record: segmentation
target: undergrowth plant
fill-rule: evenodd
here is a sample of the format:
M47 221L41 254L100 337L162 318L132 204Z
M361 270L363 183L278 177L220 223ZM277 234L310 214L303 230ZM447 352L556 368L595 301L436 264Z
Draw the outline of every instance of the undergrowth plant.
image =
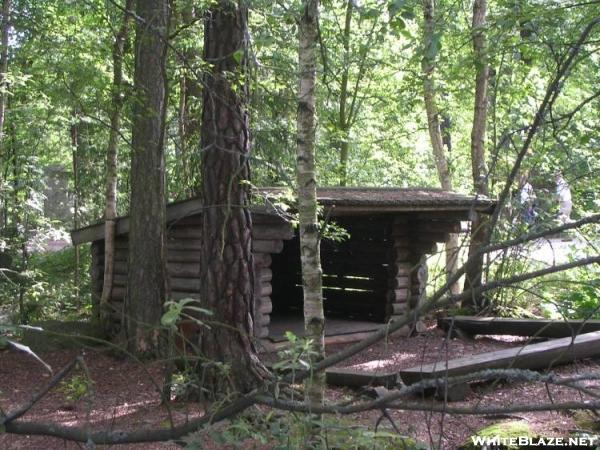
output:
M338 417L329 417L318 422L321 433L318 446L307 447L308 431L311 425L309 416L305 414L273 412L256 407L237 418L225 427L216 426L202 432L193 434L183 439L187 449L202 450L215 447L206 443L209 440L224 447L240 449L265 448L276 450L303 450L309 448L319 449L360 450L427 450L427 446L411 438L403 436L386 429L376 431L367 426L359 425L349 419Z
M69 248L56 252L33 253L29 257L27 266L7 273L0 281L0 306L8 310L13 322L30 323L35 321L52 319L73 320L89 318L91 314L91 281L89 275L89 267L91 260L89 249L82 247L80 253L80 278L78 286L73 276L75 269L75 252L73 248Z
M225 426L217 425L184 438L186 448L200 450L213 447L207 441L223 446L242 449L267 447L276 450L301 450L309 448L317 449L392 450L400 449L413 450L426 449L426 446L412 439L384 428L377 429L358 424L342 417L321 417L311 414L271 410L260 406L256 406L242 414ZM311 341L297 336L290 332L286 332L287 346L278 353L278 359L272 366L275 377L274 393L276 397L282 396L284 388L287 398L303 397L300 385L294 384L294 373L311 369L310 359L314 354ZM319 435L315 444L314 429L319 429ZM284 383L284 377L291 379L291 383Z

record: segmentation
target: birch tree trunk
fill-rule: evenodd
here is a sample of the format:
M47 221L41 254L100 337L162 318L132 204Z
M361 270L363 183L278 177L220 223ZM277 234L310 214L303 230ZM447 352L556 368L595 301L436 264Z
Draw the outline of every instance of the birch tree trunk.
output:
M297 138L297 176L299 227L304 303L305 334L307 338L313 340L316 356L313 363L324 358L324 317L322 291L322 274L320 258L320 244L317 211L315 160L315 101L317 25L319 6L318 0L304 0L302 14L299 27L299 71L300 77L298 99ZM320 372L306 381L306 400L314 404L322 402L325 382L324 373Z
M426 109L429 134L438 175L442 189L449 191L453 191L452 179L444 147L444 141L439 112L436 99L435 73L437 52L433 41L435 33L435 0L423 0L424 25L423 44L424 55L422 60L423 82L424 101ZM458 270L458 256L459 246L457 234L451 233L445 243L446 263L446 278L448 279ZM449 287L453 295L460 293L460 285L456 282Z
M136 24L132 153L128 276L125 310L125 319L129 351L146 356L156 356L160 354L159 327L166 290L165 245L165 234L164 135L167 94L166 62L169 15L169 0L137 0L136 14L140 19Z
M134 0L126 0L122 23L114 42L112 51L113 65L112 100L112 109L110 119L110 126L106 160L106 180L105 203L105 254L103 287L100 302L100 310L101 316L105 312L109 302L113 285L114 267L115 240L117 209L117 192L118 175L117 171L118 157L118 146L121 112L124 100L122 91L123 77L123 56L129 30L130 16L129 11L133 11Z
M488 85L489 69L485 31L486 24L487 6L486 0L475 0L473 6L472 31L472 40L476 70L474 110L473 125L471 135L471 152L473 184L476 194L482 196L489 196L487 168L485 158L485 146L488 94ZM489 222L486 216L476 213L471 225L471 241L469 249L469 256L474 255L481 246L485 245L489 231ZM482 283L483 255L473 259L472 263L468 265L465 276L465 289L477 289ZM483 306L482 298L473 298L462 305L479 309Z
M255 387L269 374L258 358L253 342L254 274L251 237L252 233L251 215L248 208L249 150L250 139L246 102L247 90L243 80L246 59L247 9L242 1L218 0L205 15L204 59L211 67L204 80L203 105L201 137L202 159L202 191L204 204L203 217L201 274L202 284L202 305L213 313L211 320L217 323L201 330L199 345L203 356L209 363L200 367L204 390L213 395L247 392ZM224 362L228 368L225 373L211 362Z

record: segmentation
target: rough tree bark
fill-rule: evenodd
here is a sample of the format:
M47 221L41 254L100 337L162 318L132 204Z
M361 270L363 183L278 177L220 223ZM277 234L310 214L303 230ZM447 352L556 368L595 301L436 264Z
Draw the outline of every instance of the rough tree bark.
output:
M117 189L118 175L117 171L118 155L118 143L123 102L123 56L129 30L130 16L128 12L133 10L134 0L126 0L122 23L115 37L112 52L113 63L112 102L112 109L110 117L110 126L106 160L106 180L105 203L105 254L103 287L100 302L100 311L101 317L108 306L113 284L116 221L117 213Z
M167 37L169 13L169 0L138 0L136 10L138 21L136 25L132 151L129 247L129 264L125 313L126 332L130 351L147 356L154 356L160 353L159 340L159 326L166 289L165 248L165 198L164 175L164 129L167 95L165 66L167 50Z
M442 188L448 191L453 191L452 179L444 146L444 140L436 96L436 88L434 75L436 67L436 53L433 42L435 30L435 0L423 0L424 27L423 40L423 47L424 55L422 61L424 99L427 116L429 134L438 175ZM445 243L446 255L446 278L450 279L458 267L458 256L459 246L457 233L450 233ZM457 294L461 291L458 283L454 283L450 286L452 294Z
M324 327L325 323L322 292L322 272L320 258L320 239L318 226L315 161L315 102L317 25L319 10L319 0L304 0L299 27L299 71L300 77L298 99L297 134L297 178L299 225L304 304L305 336L314 342L313 349L316 353L313 363L324 359ZM325 383L324 374L320 372L306 382L306 400L314 403L323 401L323 392Z
M249 136L248 115L245 104L247 92L242 80L246 61L247 9L243 4L226 0L218 0L205 16L204 60L212 66L204 81L203 106L201 136L202 160L202 191L205 208L203 216L201 277L203 281L201 301L214 315L212 328L202 328L199 343L202 355L209 362L202 366L203 389L218 395L229 391L247 392L268 374L258 357L252 340L254 299L254 275L251 239L252 222L248 206L249 152ZM225 374L210 362L219 361L229 365Z
M485 143L488 96L488 85L489 69L485 31L487 10L487 0L475 0L473 6L472 31L472 40L476 70L474 110L474 115L471 136L471 149L472 175L476 195L489 196L488 181L488 173L485 158ZM485 244L490 231L488 219L483 215L475 213L471 225L471 242L469 248L469 256L477 254L477 250ZM482 282L483 255L479 255L468 265L465 277L465 290L471 289L475 290L481 286ZM483 305L482 299L474 297L469 301L463 302L464 306L480 309Z

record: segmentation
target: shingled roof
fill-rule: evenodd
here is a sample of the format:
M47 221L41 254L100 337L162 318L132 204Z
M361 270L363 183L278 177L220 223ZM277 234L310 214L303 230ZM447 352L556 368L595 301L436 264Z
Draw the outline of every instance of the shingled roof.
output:
M373 212L384 209L400 211L421 210L441 210L472 209L482 212L491 212L496 203L486 197L480 197L466 195L434 188L361 187L328 187L318 188L317 195L319 203L324 206L367 208L373 208ZM268 195L274 195L285 191L285 188L269 187L267 188L259 188L259 192Z
M444 213L451 212L459 212L462 216L462 220L466 220L472 211L491 213L495 206L495 202L485 197L470 196L432 188L398 188L388 187L384 188L368 187L353 188L343 187L326 188L319 188L317 194L319 203L329 210L331 215L405 213L414 211L431 212L443 217ZM172 222L202 212L202 203L199 197L167 204L167 222ZM71 236L74 244L79 244L104 238L104 221L72 231ZM291 191L287 188L277 187L258 188L259 195L267 198ZM127 233L129 229L129 222L128 217L122 217L117 220L117 234ZM255 213L269 214L269 209L262 206L251 207Z

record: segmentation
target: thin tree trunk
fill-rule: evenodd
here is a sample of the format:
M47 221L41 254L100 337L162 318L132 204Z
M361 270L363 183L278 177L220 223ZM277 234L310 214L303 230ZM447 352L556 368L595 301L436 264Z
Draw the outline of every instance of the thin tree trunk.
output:
M176 148L176 152L177 160L181 162L182 181L186 195L189 195L188 189L190 176L188 174L189 167L187 163L187 125L186 121L188 105L187 104L187 77L182 74L179 80L179 98L178 121L178 130L179 144Z
M486 0L475 0L473 7L472 32L472 39L476 69L474 115L471 136L471 153L473 181L476 195L489 196L488 181L488 176L485 157L485 146L488 94L488 84L489 68L487 52L487 45L485 33L487 6ZM488 220L486 216L476 213L472 222L471 239L469 250L469 256L475 254L479 248L487 242L487 237L490 233ZM471 289L475 290L481 286L482 278L483 256L479 256L468 266L465 276L465 290ZM469 306L479 309L484 305L480 298L474 298L469 302L464 302L464 306Z
M324 359L324 329L325 323L322 292L322 272L320 258L320 242L317 212L317 206L315 160L315 112L316 62L317 25L319 10L319 0L304 0L299 29L299 70L300 78L298 98L297 138L297 178L299 225L304 304L305 336L314 342L313 349L316 353L313 363ZM321 372L305 382L306 391L305 399L314 404L323 402L325 379Z
M178 158L181 169L181 178L185 195L190 196L197 195L199 186L195 184L193 169L193 151L198 142L201 119L197 111L202 94L202 90L198 81L190 67L194 65L189 62L199 59L200 55L197 49L186 47L180 51L180 55L183 60L184 69L179 78L179 87L178 134L179 135ZM196 12L193 2L183 2L177 16L181 27L185 27L197 20Z
M444 141L436 97L436 88L434 76L436 65L436 53L433 41L435 30L435 0L423 0L424 23L423 46L424 55L422 61L424 102L426 109L429 133L439 180L443 189L449 191L453 191L452 179L444 146ZM451 233L445 243L446 263L445 270L447 279L451 278L458 268L458 255L459 247L457 234ZM461 291L458 282L451 284L451 292L455 295Z
M203 217L201 274L203 306L213 312L212 320L217 324L207 328L202 328L199 345L202 354L209 362L220 361L228 366L226 375L213 364L207 364L200 368L204 389L213 395L235 392L249 392L269 374L258 358L253 342L254 276L251 235L252 228L247 181L249 177L249 127L246 106L247 88L238 84L244 75L246 61L247 9L243 2L238 3L227 0L219 0L210 8L205 18L204 61L211 64L211 71L205 75L204 86L201 138L202 158L202 191L204 204Z
M0 42L1 46L0 57L0 149L1 149L4 132L4 127L7 97L8 81L7 83L8 61L9 38L10 24L10 16L12 4L12 0L3 0L2 9L2 17ZM0 150L0 155L3 153Z
M339 104L338 129L338 139L340 150L340 186L347 186L348 177L349 143L349 123L347 110L350 56L350 44L353 4L353 0L347 0L343 41L344 52L343 55L343 64Z
M114 270L115 236L116 232L118 173L117 169L118 159L118 141L119 137L121 112L124 100L122 91L123 79L123 57L129 29L130 17L128 12L133 10L134 0L126 0L122 24L115 38L112 51L113 64L112 107L106 159L106 180L105 203L105 254L103 287L100 302L100 313L103 317L109 302L113 286Z
M73 228L78 230L80 223L80 200L79 177L79 164L80 144L79 121L77 110L72 112L74 122L70 128L72 152L72 159L73 181L74 188L73 193ZM77 306L80 306L80 249L79 245L74 245L75 255L75 267L74 278L76 301Z
M5 158L4 143L4 127L6 111L8 100L7 92L8 88L7 78L8 66L8 45L10 26L10 16L12 0L3 0L2 9L2 18L0 34L0 43L1 47L0 52L0 165ZM8 213L5 200L0 199L0 223L4 224L2 228L6 228L6 223L8 219ZM0 184L4 180L0 172Z
M137 0L136 14L140 19L136 24L133 123L132 134L132 151L129 250L126 308L126 327L129 350L136 353L151 356L160 354L160 321L166 293L165 242L165 183L164 141L167 94L166 62L169 15L169 0Z

